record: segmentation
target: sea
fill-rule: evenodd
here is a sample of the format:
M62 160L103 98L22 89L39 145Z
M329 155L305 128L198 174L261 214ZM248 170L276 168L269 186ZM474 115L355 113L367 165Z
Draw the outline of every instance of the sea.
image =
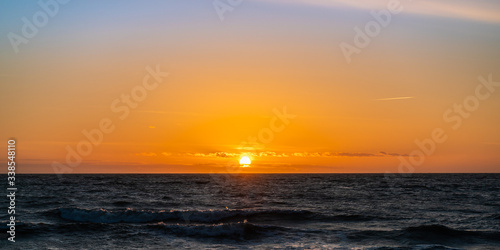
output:
M4 196L1 217L2 238L0 242L0 249L254 249L500 249L500 174L232 174L70 174L66 175L17 175L15 242L8 241L8 197ZM4 191L9 187L4 183Z

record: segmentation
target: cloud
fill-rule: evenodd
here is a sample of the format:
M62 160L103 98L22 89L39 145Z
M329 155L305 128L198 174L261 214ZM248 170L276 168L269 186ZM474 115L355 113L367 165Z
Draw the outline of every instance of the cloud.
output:
M495 0L477 0L473 1L467 0L421 0L417 1L399 0L401 6L403 6L403 13L412 13L421 15L445 17L461 19L466 19L479 21L496 23L500 22L500 2ZM328 7L348 7L361 9L376 10L385 9L389 1L387 0L359 0L355 1L351 0L264 0L269 2L305 4L312 5L316 5Z
M185 157L208 158L237 158L243 155L247 155L251 157L303 157L307 158L316 157L386 157L403 156L407 156L406 154L392 153L388 153L381 151L377 153L357 152L291 152L287 153L283 152L266 151L258 152L246 152L244 153L226 152L218 151L220 152L200 153L178 153L162 152L161 155L168 157L174 156L179 157ZM138 155L150 157L159 155L155 153L139 153Z
M402 156L406 157L410 155L406 154L392 153L387 153L383 151L379 152L379 153L386 156Z
M369 153L337 153L334 156L352 157L377 157L382 155L380 155Z
M176 155L183 156L199 157L218 158L228 158L237 157L241 155L240 153L219 152L218 152L213 152L209 153L181 153Z

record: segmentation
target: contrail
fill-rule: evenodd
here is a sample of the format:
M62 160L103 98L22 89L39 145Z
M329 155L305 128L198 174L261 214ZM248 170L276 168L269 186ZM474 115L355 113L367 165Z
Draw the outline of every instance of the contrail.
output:
M374 100L381 101L396 100L411 99L415 97L395 97L393 98L388 98L376 99Z

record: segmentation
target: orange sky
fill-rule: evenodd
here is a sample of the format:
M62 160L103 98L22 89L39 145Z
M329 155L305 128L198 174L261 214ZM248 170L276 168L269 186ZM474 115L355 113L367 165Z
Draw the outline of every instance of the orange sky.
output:
M22 17L31 17L42 8L35 2L21 4L1 3L2 29L0 68L1 139L5 145L1 155L6 160L7 139L17 139L18 173L214 173L243 172L286 173L484 172L500 172L500 86L487 86L477 78L481 77L494 84L500 81L500 19L500 5L490 1L478 1L472 7L468 1L422 1L418 4L401 1L402 9L380 33L348 63L340 47L342 43L353 44L356 29L374 20L370 12L385 10L387 1L360 1L356 6L347 1L312 1L248 0L226 13L222 22L210 1L182 1L156 2L122 1L119 6L97 1L73 2L60 6L59 12L26 44L20 45L16 54L8 37L9 32L22 34ZM251 167L241 169L238 161L243 154L252 158ZM416 144L415 140L427 142L428 155ZM85 135L84 130L94 135L95 143ZM465 105L463 113L455 105Z

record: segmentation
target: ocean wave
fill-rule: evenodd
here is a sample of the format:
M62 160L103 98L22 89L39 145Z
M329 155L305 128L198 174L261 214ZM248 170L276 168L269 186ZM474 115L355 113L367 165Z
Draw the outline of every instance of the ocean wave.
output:
M407 237L413 239L421 239L431 241L444 241L448 240L459 241L465 241L469 239L475 239L492 240L496 242L500 242L500 232L496 231L480 231L462 230L454 229L443 225L435 224L430 225L423 225L412 227L408 227L403 230Z
M453 246L465 246L469 244L475 244L498 245L500 242L500 232L496 231L483 231L461 230L452 228L438 224L432 224L430 225L422 225L390 230L357 230L346 232L346 236L349 242L354 242L363 244L377 241L394 242L394 244L399 244L413 246L424 244L434 244L437 246L429 247L423 247L417 249L449 249L444 246L450 245ZM436 248L439 244L442 248Z
M194 237L198 238L201 237L233 239L253 239L259 237L264 237L274 235L281 231L283 231L287 229L277 226L261 225L257 225L243 221L245 222L229 223L224 223L208 225L199 224L195 225L178 225L168 224L161 222L155 226L164 230L168 233L184 237Z
M452 236L463 234L467 232L453 229L445 226L437 224L432 224L434 225L422 225L413 227L409 227L405 228L405 231L411 233L430 233L436 235L454 235Z
M10 220L3 220L1 221L0 222L0 230L9 230L10 226L6 225L10 223ZM15 220L15 227L24 226L25 224L25 223L18 220Z
M342 221L347 222L351 221L355 222L364 221L368 221L378 219L383 219L385 218L370 216L354 214L346 214L344 215L337 215L326 217L327 218L332 221Z
M133 202L125 201L115 201L111 203L116 206L125 206L133 204L131 203Z
M71 234L77 232L108 232L120 230L124 231L126 228L122 227L118 224L107 224L85 223L78 222L62 223L34 222L30 222L16 221L15 230L16 234L22 235L22 238L26 238L31 236L42 235L59 235L68 233ZM0 230L8 231L7 221L2 221L0 226Z
M102 223L144 223L168 221L188 222L214 223L223 222L235 222L242 221L246 219L287 220L295 221L296 220L305 220L319 216L312 212L305 210L277 210L279 209L263 210L250 209L244 210L196 210L192 211L188 210L181 211L175 210L166 211L132 210L134 209L120 210L94 209L72 208L60 208L55 211L62 219L79 222Z
M493 219L498 220L500 220L500 214L497 214L489 216Z
M122 224L105 224L74 222L54 224L50 223L36 222L38 223L16 221L16 232L22 233L24 237L42 234L59 234L79 232L119 232L130 234L139 233L147 235L150 230L161 230L165 233L181 237L208 238L225 238L238 240L247 239L254 239L260 237L268 237L274 235L290 230L289 228L269 225L261 225L250 223L245 220L241 222L222 223L210 224L201 224L197 223L185 224L160 222L154 223L145 223L140 225ZM2 221L0 227L3 230L8 230L6 223L9 221Z

